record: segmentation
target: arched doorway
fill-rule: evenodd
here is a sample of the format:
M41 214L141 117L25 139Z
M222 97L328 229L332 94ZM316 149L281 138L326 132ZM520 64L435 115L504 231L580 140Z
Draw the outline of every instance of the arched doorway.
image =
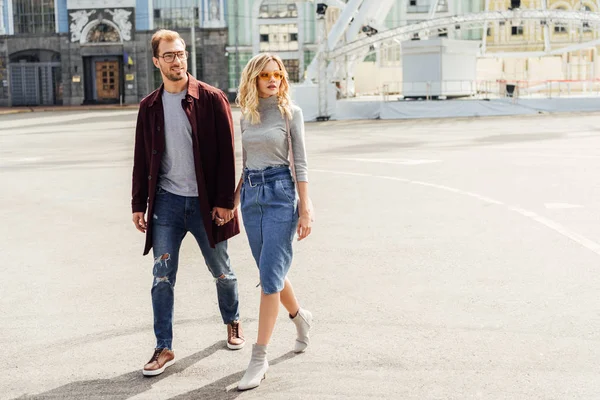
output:
M47 50L35 49L30 49L14 53L9 56L10 81L12 105L19 106L56 105L62 104L62 81L60 55L59 53Z
M123 92L123 45L121 32L116 24L107 20L95 20L82 29L81 37L82 55L84 55L84 73L85 103L118 103Z

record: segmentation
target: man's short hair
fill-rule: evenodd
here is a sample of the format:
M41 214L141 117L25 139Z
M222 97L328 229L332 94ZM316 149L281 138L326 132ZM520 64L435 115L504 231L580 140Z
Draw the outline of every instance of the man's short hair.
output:
M170 42L173 41L180 40L183 44L185 48L185 42L182 38L179 33L171 30L161 29L154 33L151 40L152 49L154 58L159 56L158 51L159 45L162 40Z

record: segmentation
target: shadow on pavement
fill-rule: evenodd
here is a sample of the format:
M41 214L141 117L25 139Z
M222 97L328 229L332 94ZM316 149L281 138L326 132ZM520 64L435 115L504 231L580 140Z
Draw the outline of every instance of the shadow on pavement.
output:
M173 397L169 400L196 400L200 399L223 400L231 400L237 398L242 392L237 391L237 384L245 372L245 370L227 376L200 388L178 396ZM299 355L291 351L269 362L271 367ZM235 386L229 390L225 389L229 386L235 384Z
M109 379L104 379L80 381L70 383L44 393L33 395L24 395L14 400L37 399L101 399L124 400L149 390L155 383L172 375L183 371L199 361L211 355L220 350L224 350L227 347L225 341L218 341L210 347L177 361L174 365L170 367L162 374L151 378L143 377L141 368L135 371ZM213 390L217 390L216 386ZM219 387L223 391L223 387Z

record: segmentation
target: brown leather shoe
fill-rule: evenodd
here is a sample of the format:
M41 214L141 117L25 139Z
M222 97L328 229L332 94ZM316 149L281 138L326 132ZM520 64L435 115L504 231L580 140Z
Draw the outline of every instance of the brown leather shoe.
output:
M156 349L152 357L148 363L144 366L143 371L143 376L155 376L163 373L166 368L174 364L175 360L174 352L165 348L160 349Z
M234 321L227 325L227 331L228 335L227 342L227 346L229 349L236 350L243 348L245 344L245 341L241 324L239 321Z

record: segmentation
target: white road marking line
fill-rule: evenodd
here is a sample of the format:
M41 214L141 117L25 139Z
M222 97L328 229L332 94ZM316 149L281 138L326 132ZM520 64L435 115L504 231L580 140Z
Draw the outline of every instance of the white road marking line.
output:
M27 157L23 158L15 159L14 162L21 163L31 163L39 161L43 159L42 157Z
M582 208L583 206L581 205L565 203L545 203L545 207L548 209L565 209Z
M545 217L540 216L534 212L517 207L507 205L501 202L476 193L466 191L442 185L425 182L408 180L409 179L386 176L381 176L369 174L360 174L347 172L328 170L313 169L310 171L341 175L358 176L363 176L381 179L393 180L401 182L421 185L475 198L496 205L503 205L510 210L530 219L566 237L599 255L600 255L600 244L582 235L570 230L558 223Z
M366 162L377 163L391 164L402 165L418 165L436 163L441 162L441 160L419 159L409 160L411 159L374 159L360 158L344 157L340 157L337 159L352 161Z
M374 175L370 174L361 173L343 172L326 170L312 169L311 169L311 171L319 172L332 173L336 174L335 173L353 176L360 176L371 177Z
M557 232L567 237L594 252L600 255L600 244L597 243L575 232L571 231L560 224L547 218L540 216L533 212L515 207L509 207L509 209L525 216Z

